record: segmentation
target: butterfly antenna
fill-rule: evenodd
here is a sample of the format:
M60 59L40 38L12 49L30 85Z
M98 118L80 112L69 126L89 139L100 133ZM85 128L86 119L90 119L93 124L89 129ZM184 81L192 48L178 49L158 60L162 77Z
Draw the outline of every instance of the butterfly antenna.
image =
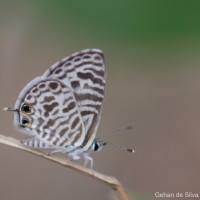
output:
M124 131L132 129L134 127L130 125L126 125L128 126L123 126L118 128L112 129L106 132L105 132L102 134L100 135L105 135L113 133L116 133L120 131L122 131L126 130Z
M127 148L121 145L113 143L109 141L107 141L103 143L103 146L108 145L106 144L112 145L112 146L122 150L125 151L133 153L135 152L133 149Z

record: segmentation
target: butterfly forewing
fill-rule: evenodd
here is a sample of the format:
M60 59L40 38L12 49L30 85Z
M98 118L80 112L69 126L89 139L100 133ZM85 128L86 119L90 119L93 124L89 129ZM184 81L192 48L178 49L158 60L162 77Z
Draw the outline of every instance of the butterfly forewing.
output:
M101 114L102 108L102 104L104 99L105 81L105 71L104 60L103 55L101 51L96 49L92 49L90 50L85 50L74 54L56 63L48 70L44 73L43 77L48 78L57 79L64 84L69 85L73 93L79 109L80 113L84 126L84 131L86 135L82 145L85 149L89 148L95 137L99 122Z

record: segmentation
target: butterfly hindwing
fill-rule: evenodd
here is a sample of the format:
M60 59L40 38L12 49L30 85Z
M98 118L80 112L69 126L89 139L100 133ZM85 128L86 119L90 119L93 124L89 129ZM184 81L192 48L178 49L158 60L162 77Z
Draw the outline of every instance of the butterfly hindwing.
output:
M69 86L57 80L50 79L42 80L38 79L34 84L29 84L28 89L26 86L20 95L22 97L18 100L17 104L22 105L31 105L32 112L26 113L20 106L19 111L20 115L18 116L21 124L25 120L30 121L30 126L24 128L29 130L35 137L33 140L27 140L25 145L36 143L40 144L44 147L42 148L49 147L64 149L65 152L73 146L74 148L79 147L83 143L85 136L84 126L82 121L81 116L74 94Z

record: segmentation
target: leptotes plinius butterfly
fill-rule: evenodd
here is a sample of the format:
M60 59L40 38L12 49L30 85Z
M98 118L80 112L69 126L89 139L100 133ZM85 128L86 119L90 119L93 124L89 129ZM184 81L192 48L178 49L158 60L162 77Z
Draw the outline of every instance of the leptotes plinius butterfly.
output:
M27 135L27 138L23 139L21 143L33 148L37 148L48 149L49 154L60 152L66 154L74 160L80 159L81 155L85 160L85 166L89 160L92 167L93 161L89 154L92 151L96 151L102 148L104 145L109 144L130 152L134 152L134 150L109 142L104 142L96 139L96 135L101 115L104 98L105 84L105 70L104 57L102 51L97 49L87 49L65 58L51 66L43 75L37 77L27 84L23 90L21 91L13 109L9 108L3 109L9 111L14 111L14 125ZM130 129L129 125L126 129Z
M92 167L92 158L88 155L92 150L96 151L106 144L95 139L95 138L101 115L104 97L105 83L105 67L103 54L101 50L95 49L87 49L65 58L51 66L43 75L37 77L27 84L23 90L21 91L13 109L7 108L7 110L14 111L14 125L27 135L27 138L20 142L25 145L35 148L41 148L48 149L49 153L52 154L56 152L60 152L66 154L75 160L83 156L85 162L90 161Z

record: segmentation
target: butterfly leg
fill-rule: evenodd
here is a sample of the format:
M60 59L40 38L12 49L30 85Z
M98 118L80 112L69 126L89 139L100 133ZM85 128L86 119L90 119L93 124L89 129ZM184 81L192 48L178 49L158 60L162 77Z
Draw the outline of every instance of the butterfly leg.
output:
M79 160L80 158L80 156L76 154L66 154L73 160Z
M76 155L75 155L71 158L74 160L79 160L80 158L80 156Z
M59 149L54 149L56 150L53 150L49 152L48 151L46 155L51 156L57 153L63 152Z
M93 166L93 159L87 154L83 154L83 157L85 161L84 164L85 168L88 164L89 163L90 163L90 167L92 170Z

